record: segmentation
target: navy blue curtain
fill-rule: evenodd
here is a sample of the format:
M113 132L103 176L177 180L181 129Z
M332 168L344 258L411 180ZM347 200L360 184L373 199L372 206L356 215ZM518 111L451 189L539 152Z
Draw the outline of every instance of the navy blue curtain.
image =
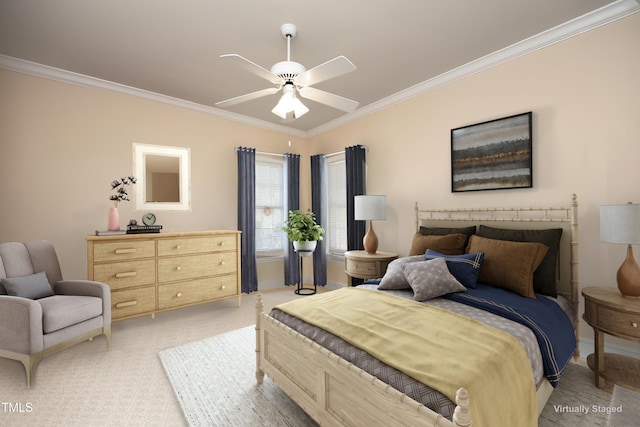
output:
M237 217L238 229L242 232L241 237L241 289L243 293L257 292L258 286L256 262L255 217L255 149L242 147L237 148L238 174L238 196Z
M312 211L315 215L317 221L326 231L328 216L327 208L328 200L327 169L326 157L322 154L311 156L311 169ZM319 286L325 286L327 282L327 266L326 247L325 240L318 241L316 249L313 254L313 263L314 285Z
M366 194L366 151L364 146L360 145L345 148L345 154L347 190L347 240L348 250L363 250L363 240L366 229L366 221L356 221L354 213L354 197L357 195L362 195ZM352 285L356 285L362 283L363 279L352 278Z
M287 218L289 210L298 210L300 205L300 197L299 193L300 181L300 155L288 153L284 155L285 195L285 214ZM284 273L285 285L293 285L299 283L300 276L297 253L294 251L292 243L287 240L284 253Z

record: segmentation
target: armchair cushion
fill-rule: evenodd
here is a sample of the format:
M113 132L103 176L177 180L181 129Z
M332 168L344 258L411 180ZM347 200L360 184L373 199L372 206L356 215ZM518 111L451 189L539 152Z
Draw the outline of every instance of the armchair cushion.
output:
M42 318L43 330L45 334L50 333L101 315L103 312L102 301L99 297L59 295L49 297L38 300L42 308Z
M40 273L24 276L9 278L4 278L0 279L8 295L31 299L38 299L48 297L54 295L53 291L44 271Z

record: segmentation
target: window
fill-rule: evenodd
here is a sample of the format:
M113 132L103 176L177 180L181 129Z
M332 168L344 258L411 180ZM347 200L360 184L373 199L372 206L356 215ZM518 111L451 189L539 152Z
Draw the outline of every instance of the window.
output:
M284 252L285 236L281 228L285 219L284 204L284 163L282 158L275 159L263 157L256 157L256 238L256 250L257 256L282 256Z
M326 235L326 245L328 253L342 255L347 249L347 217L346 174L346 166L344 153L327 159L328 215Z

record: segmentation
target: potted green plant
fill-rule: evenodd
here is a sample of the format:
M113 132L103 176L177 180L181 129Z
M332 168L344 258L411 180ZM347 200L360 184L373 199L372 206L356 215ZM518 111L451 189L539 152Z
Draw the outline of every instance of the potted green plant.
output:
M287 235L288 240L292 242L297 252L302 256L308 256L314 251L318 241L323 239L324 229L316 221L315 214L309 210L306 213L299 210L290 210L288 219L282 229Z

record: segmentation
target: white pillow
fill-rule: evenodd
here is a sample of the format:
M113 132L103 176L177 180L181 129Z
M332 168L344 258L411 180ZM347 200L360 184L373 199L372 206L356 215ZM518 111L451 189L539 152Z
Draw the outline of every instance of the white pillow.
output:
M403 265L402 269L408 282L414 293L414 299L417 301L423 301L439 297L448 293L464 291L467 289L448 271L445 258L437 258L432 260L419 262L408 263Z
M405 264L415 262L426 260L424 255L417 255L415 256L411 256L399 258L388 264L386 272L381 281L378 287L379 290L392 290L409 289L410 287L402 269Z

